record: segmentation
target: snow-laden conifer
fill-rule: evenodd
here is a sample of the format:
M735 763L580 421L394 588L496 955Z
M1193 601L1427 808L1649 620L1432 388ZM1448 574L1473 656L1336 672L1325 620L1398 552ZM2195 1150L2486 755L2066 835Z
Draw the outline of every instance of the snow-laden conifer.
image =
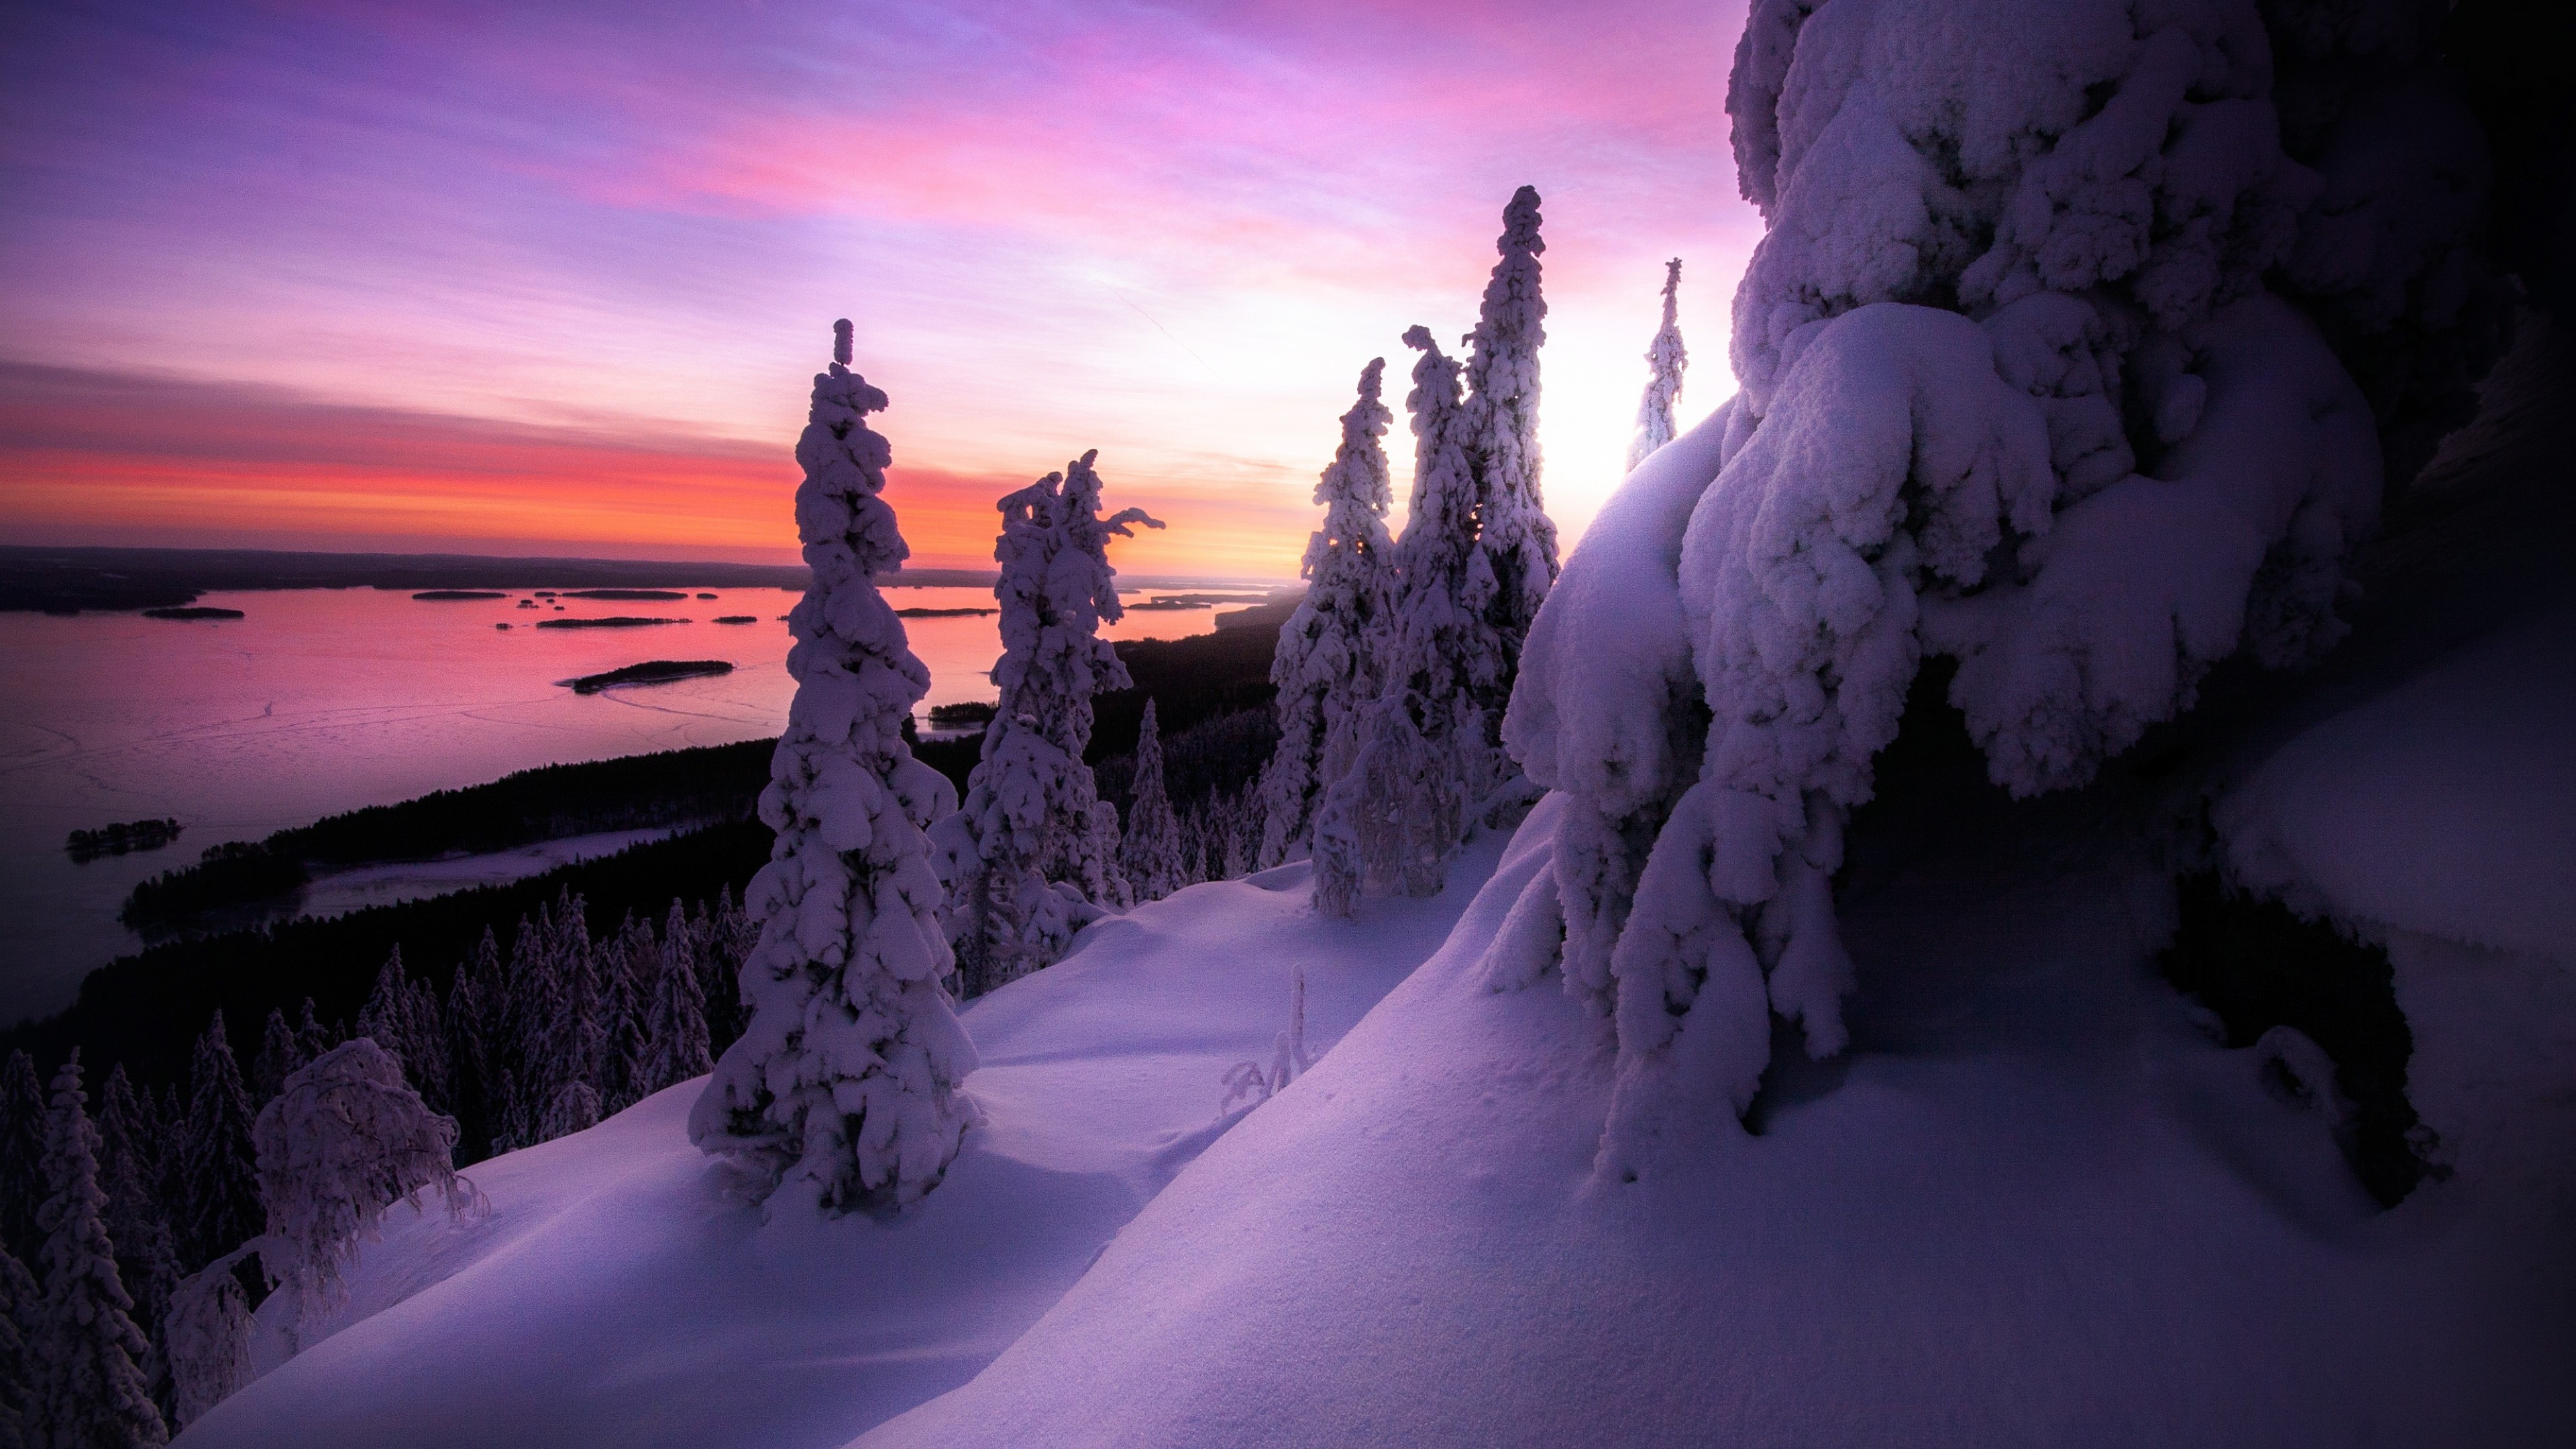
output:
M1282 629L1271 667L1281 738L1263 774L1261 787L1265 818L1260 863L1274 865L1307 848L1321 794L1346 771L1357 746L1358 713L1379 696L1393 597L1393 545L1384 521L1393 497L1388 464L1381 441L1393 417L1381 399L1384 358L1372 359L1359 377L1357 402L1341 418L1342 436L1334 458L1320 478L1313 498L1326 510L1300 565L1308 592Z
M247 1247L218 1259L183 1282L175 1293L164 1333L164 1351L169 1367L173 1424L183 1428L251 1381L250 1342L253 1325L237 1266L254 1249Z
M33 1058L24 1049L12 1050L0 1070L0 1247L28 1261L38 1250L34 1216L43 1195L42 1163L46 1113L42 1087Z
M37 1394L41 1375L36 1349L42 1322L42 1295L34 1277L15 1255L0 1248L0 1449L42 1449L36 1426Z
M637 1094L642 1097L709 1072L713 1063L690 924L679 900L673 900L659 949L658 965L651 981L644 1054L638 1069Z
M266 1274L294 1297L297 1319L344 1297L343 1273L362 1241L373 1239L384 1212L398 1201L419 1207L419 1193L432 1189L453 1218L467 1212L477 1201L471 1184L454 1173L455 1122L429 1110L405 1079L398 1059L362 1036L333 1048L288 1078L279 1096L263 1109L254 1128L265 1226L260 1252Z
M749 1168L763 1194L791 1180L826 1212L909 1205L936 1186L957 1151L973 1110L958 1090L975 1057L943 982L953 962L938 916L942 889L922 827L954 806L947 779L912 757L901 730L929 680L873 580L908 556L883 490L890 448L864 421L888 399L837 360L815 383L809 423L796 449L805 474L795 506L813 585L791 613L790 673L799 684L760 813L777 835L773 856L746 894L762 930L739 979L752 1014L742 1037L726 1050L690 1117L692 1140Z
M640 1084L648 1043L649 1017L654 978L658 977L662 953L649 922L628 911L603 970L605 990L602 1012L605 1029L598 1081L604 1111L613 1114L644 1096Z
M248 1086L255 1104L264 1104L280 1089L285 1078L310 1059L303 1053L301 1039L282 1008L272 1008L266 1018L259 1048L253 1060Z
M1137 901L1158 900L1184 885L1179 823L1171 805L1166 786L1156 701L1147 699L1134 755L1133 798L1121 847L1120 864Z
M1479 699L1501 683L1502 641L1485 614L1496 593L1489 560L1478 544L1478 486L1466 446L1473 429L1461 391L1459 364L1441 352L1426 328L1414 326L1403 340L1420 352L1406 403L1417 448L1407 525L1394 550L1399 583L1379 649L1379 697L1364 708L1354 730L1353 758L1325 788L1315 813L1315 903L1328 914L1348 914L1366 891L1432 894L1440 887L1436 869L1427 879L1417 864L1424 850L1443 861L1464 832L1462 801L1490 775Z
M342 1030L319 1021L314 999L308 995L301 1005L297 1029L297 1052L302 1063L309 1063L337 1044L342 1036Z
M1681 389L1688 358L1677 323L1677 294L1682 262L1678 257L1668 261L1667 278L1663 289L1661 325L1653 337L1645 357L1649 367L1649 378L1644 391L1626 465L1630 471L1675 437L1675 408Z
M1996 782L2021 795L2074 785L2191 700L2204 673L2240 650L2269 665L2310 658L2335 640L2343 558L2375 517L2385 473L2373 414L2327 339L2350 340L2362 290L2407 297L2420 284L2460 304L2444 356L2471 356L2486 322L2455 250L2414 244L2456 225L2419 207L2426 167L2463 175L2465 126L2409 128L2406 148L2362 146L2353 97L2307 96L2296 129L2355 141L2315 150L2325 182L2285 148L2264 9L2247 0L2204 0L2151 13L2109 0L2032 7L1757 0L1729 92L1740 178L1769 225L1736 298L1731 348L1742 391L1728 407L1644 461L1596 522L1533 630L1505 736L1531 777L1569 797L1553 875L1569 988L1612 1007L1620 1058L1599 1167L1615 1177L1647 1172L1682 1139L1722 1127L1759 1085L1774 1014L1802 1025L1811 1054L1838 1050L1853 972L1835 930L1831 885L1849 812L1864 800L1924 655L1956 660L1950 693ZM2295 24L2279 37L2289 58L2308 42Z
M372 1040L401 1060L406 1078L435 1109L450 1101L451 1088L447 1047L435 993L407 975L398 943L390 953L357 1020L356 1034Z
M1540 395L1539 348L1545 343L1539 200L1535 187L1522 186L1505 208L1498 260L1484 294L1466 365L1465 452L1476 479L1476 547L1483 561L1468 597L1481 604L1498 656L1491 664L1492 683L1478 686L1478 704L1488 713L1483 728L1492 738L1517 672L1522 643L1559 570L1556 530L1543 505L1538 427Z
M98 1169L108 1235L115 1246L120 1278L133 1300L136 1322L148 1339L159 1331L172 1292L181 1276L172 1233L160 1200L163 1146L161 1125L146 1096L134 1090L121 1064L113 1068L100 1093Z
M262 1220L252 1138L254 1114L226 1035L222 1012L218 1010L196 1045L191 1066L191 1097L185 1130L176 1145L177 1161L172 1175L174 1230L180 1241L183 1263L193 1267L223 1254L260 1232Z
M98 1136L88 1117L77 1050L53 1079L44 1166L48 1195L38 1213L44 1300L36 1414L47 1444L120 1449L165 1445L168 1433L140 1367L149 1347L131 1317L132 1302L120 1279L104 1221L106 1201L97 1179Z
M1124 665L1098 629L1123 617L1106 551L1108 538L1131 536L1131 525L1164 526L1137 508L1103 518L1093 452L999 501L1004 524L996 550L1003 655L992 672L1000 697L962 808L933 831L947 885L947 926L965 995L979 995L1055 961L1081 924L1127 902L1129 891L1116 859L1119 835L1114 806L1098 799L1093 773L1084 760L1093 726L1093 696L1133 684Z

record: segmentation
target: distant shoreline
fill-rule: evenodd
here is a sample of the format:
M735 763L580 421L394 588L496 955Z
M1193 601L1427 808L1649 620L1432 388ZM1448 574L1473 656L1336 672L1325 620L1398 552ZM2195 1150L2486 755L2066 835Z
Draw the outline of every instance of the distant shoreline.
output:
M511 557L462 554L408 554L0 545L0 612L71 614L190 606L208 592L365 588L406 591L772 588L801 593L811 578L803 564L763 564L711 561L644 561L551 556ZM921 568L880 575L880 587L993 587L998 575L990 570ZM1122 576L1122 587L1166 590L1289 587L1282 582L1211 577Z

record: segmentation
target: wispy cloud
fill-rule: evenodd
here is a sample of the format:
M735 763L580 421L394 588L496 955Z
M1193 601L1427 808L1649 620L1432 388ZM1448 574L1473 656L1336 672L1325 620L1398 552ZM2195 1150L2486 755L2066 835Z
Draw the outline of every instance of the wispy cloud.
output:
M1502 200L1523 180L1547 193L1550 317L1545 435L1555 511L1578 528L1614 480L1665 255L1689 256L1695 401L1723 396L1723 296L1755 232L1733 189L1721 92L1737 16L1656 0L1590 5L977 3L945 5L189 5L48 12L0 60L0 269L37 282L0 292L0 352L56 365L288 388L304 400L574 435L691 440L675 457L783 456L833 316L859 318L863 368L896 399L885 426L936 512L988 530L990 494L1096 445L1121 496L1175 517L1137 556L1220 549L1274 575L1293 566L1352 376L1416 320L1452 336L1471 322ZM644 491L583 511L493 495L477 504L604 549L679 495ZM689 495L694 537L775 537L781 516L713 484ZM316 488L298 515L365 541L378 516ZM455 470L385 462L371 494L426 488ZM28 527L29 480L10 478L0 522ZM249 489L207 453L202 497ZM433 460L439 443L389 430Z

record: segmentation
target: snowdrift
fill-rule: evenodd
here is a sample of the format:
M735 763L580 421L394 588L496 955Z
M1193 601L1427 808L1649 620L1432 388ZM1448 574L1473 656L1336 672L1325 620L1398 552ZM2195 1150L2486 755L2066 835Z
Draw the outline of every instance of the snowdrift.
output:
M1287 1016L1292 970L1305 970L1309 1049L1325 1049L1437 946L1502 849L1495 838L1453 864L1451 893L1435 900L1374 904L1359 923L1320 920L1307 911L1304 865L1191 889L1085 931L1068 959L973 1003L963 1015L983 1061L966 1086L985 1114L941 1188L902 1218L819 1220L798 1209L767 1221L728 1192L728 1172L689 1144L685 1120L704 1080L670 1088L592 1130L499 1158L469 1171L495 1207L490 1219L457 1227L398 1208L349 1273L350 1301L331 1323L308 1328L306 1351L276 1366L181 1435L184 1446L409 1445L827 1446L968 1379L1065 1292L1110 1238L1179 1168L1244 1115L1218 1116L1226 1067L1268 1054Z

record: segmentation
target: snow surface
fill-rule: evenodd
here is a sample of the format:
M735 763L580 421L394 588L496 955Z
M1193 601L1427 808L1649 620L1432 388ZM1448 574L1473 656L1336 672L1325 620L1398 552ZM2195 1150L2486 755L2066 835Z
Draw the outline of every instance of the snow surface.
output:
M827 1446L969 1379L1053 1303L1170 1177L1245 1114L1219 1118L1228 1066L1268 1054L1288 1014L1292 971L1304 968L1307 1050L1327 1048L1441 941L1503 847L1488 837L1452 863L1451 890L1436 899L1368 903L1357 923L1319 918L1308 909L1305 864L1193 888L1084 930L1068 959L975 1001L961 1014L982 1059L965 1088L985 1113L939 1190L897 1220L816 1218L801 1204L769 1221L725 1194L726 1173L688 1143L684 1120L701 1083L675 1085L594 1129L470 1168L494 1211L462 1226L397 1209L350 1269L340 1331L308 1323L306 1351L278 1365L275 1339L262 1344L266 1374L186 1431L186 1446L410 1445Z
M1184 1170L1053 1309L974 1381L863 1436L856 1445L1810 1443L2177 1445L2556 1442L2576 1397L2563 1372L2576 1321L2563 1218L2534 1224L2455 1181L2378 1214L2332 1145L2326 1120L2266 1091L2258 1054L2214 1045L2149 965L2170 900L2125 838L2054 802L1983 802L1956 812L1937 848L1845 908L1862 975L1847 1056L1820 1067L1788 1052L1753 1114L1760 1135L1728 1137L1686 1171L1604 1188L1590 1170L1612 1076L1606 1027L1562 992L1488 990L1481 957L1524 886L1543 877L1564 804L1543 802L1449 942L1307 1075Z

